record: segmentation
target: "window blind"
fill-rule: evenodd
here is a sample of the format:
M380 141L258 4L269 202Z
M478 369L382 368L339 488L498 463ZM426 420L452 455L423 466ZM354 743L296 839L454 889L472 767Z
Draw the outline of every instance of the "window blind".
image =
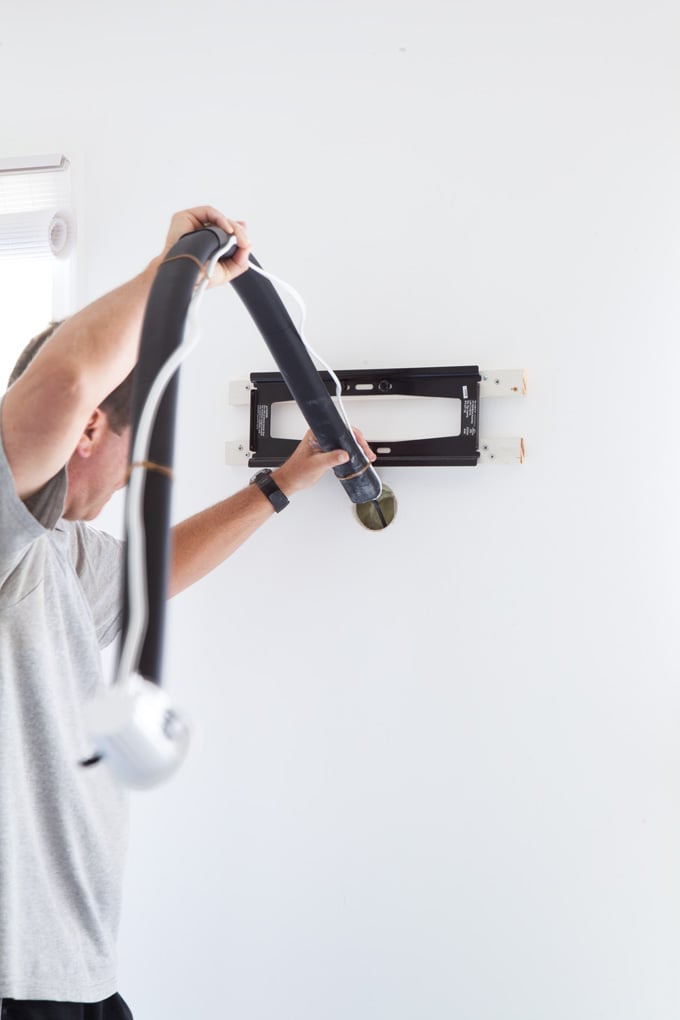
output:
M64 155L53 155L0 159L0 258L49 258L65 259L71 254L75 241L75 219L72 206L70 168L69 162Z

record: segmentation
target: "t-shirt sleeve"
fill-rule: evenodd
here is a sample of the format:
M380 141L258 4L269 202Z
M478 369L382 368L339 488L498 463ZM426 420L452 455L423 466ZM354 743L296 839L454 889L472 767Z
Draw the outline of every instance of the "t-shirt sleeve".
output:
M18 496L5 452L0 428L0 585L8 578L32 543L45 534L45 530L53 528L63 510L67 482L65 468L61 471L37 493L24 503Z
M84 523L60 522L66 494L67 480L65 468L25 502L19 498L5 452L0 428L0 590L34 542L58 525L58 530L66 532L69 545L69 556L81 583L81 588L92 615L100 648L106 647L119 632L122 622L123 542ZM10 581L7 586L6 599L17 598Z

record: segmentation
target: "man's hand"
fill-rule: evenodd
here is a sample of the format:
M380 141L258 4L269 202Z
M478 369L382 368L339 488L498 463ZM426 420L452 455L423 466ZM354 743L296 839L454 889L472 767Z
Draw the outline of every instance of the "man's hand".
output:
M232 220L211 206L204 206L178 212L172 218L163 253L163 257L182 236L212 224L235 236L239 247L233 255L215 266L211 279L210 286L218 286L235 278L247 270L250 250L250 245L247 235L245 222Z
M322 452L312 432L308 430L295 450L284 464L272 473L277 485L288 498L296 492L314 485L326 471L347 462L349 458L348 452L341 450ZM376 459L376 455L368 446L360 430L354 429L354 433L358 443L370 463Z

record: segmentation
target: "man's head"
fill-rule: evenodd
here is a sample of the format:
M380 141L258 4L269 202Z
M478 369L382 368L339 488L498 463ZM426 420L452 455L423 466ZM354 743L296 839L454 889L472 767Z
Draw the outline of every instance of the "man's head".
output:
M113 493L125 485L129 452L133 373L131 372L101 403L92 413L82 433L77 446L67 465L68 485L64 517L73 520L90 520L96 517ZM23 374L43 346L63 323L55 321L45 330L30 340L18 358L8 382L10 386Z

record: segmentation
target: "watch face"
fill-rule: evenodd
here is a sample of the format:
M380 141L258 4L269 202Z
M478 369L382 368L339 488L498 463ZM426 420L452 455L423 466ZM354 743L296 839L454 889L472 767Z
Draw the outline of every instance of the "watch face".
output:
M262 469L259 471L250 478L249 484L257 484L265 479L271 475L271 469Z

